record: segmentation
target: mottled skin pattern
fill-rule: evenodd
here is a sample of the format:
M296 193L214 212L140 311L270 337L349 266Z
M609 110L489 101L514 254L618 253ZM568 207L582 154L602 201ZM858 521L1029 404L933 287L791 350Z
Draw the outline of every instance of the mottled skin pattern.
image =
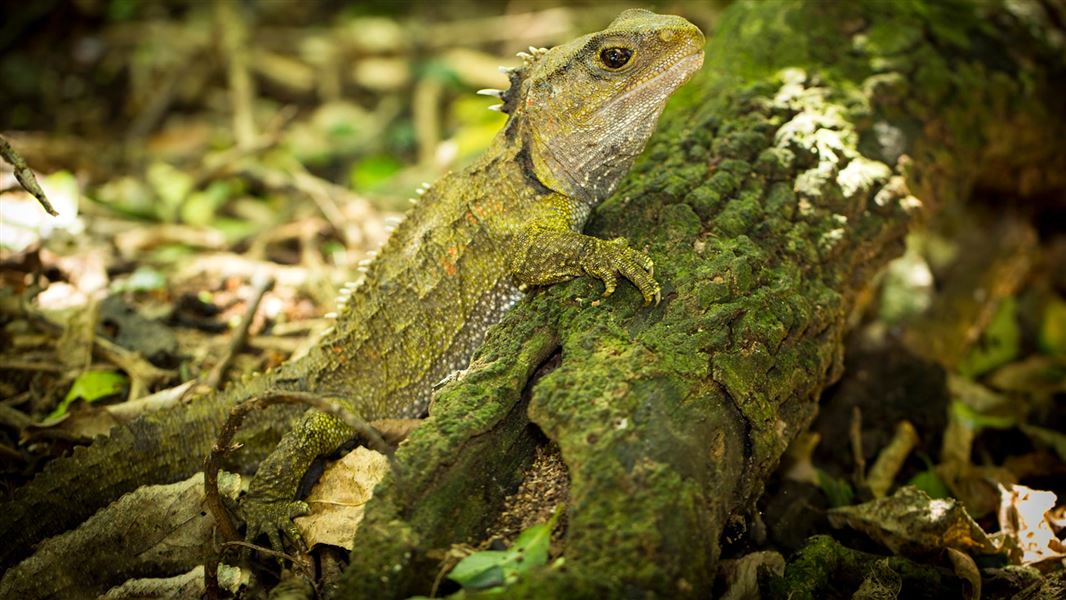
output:
M685 19L628 9L606 29L547 51L536 50L521 68L510 71L511 89L499 93L510 119L485 154L468 169L447 175L429 190L374 260L357 290L347 289L335 326L306 357L217 396L181 449L194 455L187 459L165 456L158 459L158 480L182 477L199 463L232 404L268 392L307 391L339 399L365 420L421 416L427 408L434 384L466 365L488 329L529 288L588 274L604 281L606 296L616 288L618 274L632 282L648 302L658 302L660 289L653 277L652 260L620 239L605 241L579 233L593 207L611 193L651 134L667 98L702 65L703 34ZM336 418L311 410L261 465L241 508L251 539L265 533L276 547L281 545L281 533L298 540L291 518L308 510L305 503L294 501L301 476L314 457L332 452L353 435L351 430ZM85 502L107 502L98 496L129 491L146 470L139 465L136 479L113 471L113 462L137 460L151 472L151 451L127 452L126 444L147 445L143 436L120 435L48 470L16 497L16 514L0 522L0 532L19 536L37 511L50 504L38 490L55 490L77 481ZM91 466L96 478L78 473ZM62 516L67 520L79 513L79 507Z

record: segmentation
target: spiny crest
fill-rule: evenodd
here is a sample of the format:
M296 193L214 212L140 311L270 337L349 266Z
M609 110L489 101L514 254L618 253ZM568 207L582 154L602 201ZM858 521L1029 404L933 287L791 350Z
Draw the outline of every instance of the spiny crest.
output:
M489 106L490 110L509 114L513 111L518 92L524 79L534 65L549 49L530 46L528 52L521 51L516 55L524 60L520 67L499 67L500 71L508 76L510 87L506 90L490 89L492 88L478 90L477 94L496 97L500 99L502 103Z

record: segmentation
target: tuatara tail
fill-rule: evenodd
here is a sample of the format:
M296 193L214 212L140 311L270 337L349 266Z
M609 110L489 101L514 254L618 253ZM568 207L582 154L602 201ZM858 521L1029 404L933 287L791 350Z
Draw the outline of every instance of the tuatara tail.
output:
M113 429L109 437L95 440L91 445L77 448L72 456L55 460L32 480L15 492L13 498L0 506L0 571L32 553L34 546L45 538L70 529L122 495L142 485L178 481L200 470L231 408L244 399L252 397L270 388L275 376L258 376L217 393L147 415ZM241 430L240 441L245 444L239 454L241 463L250 464L269 452L301 411L294 407L280 406L249 417Z

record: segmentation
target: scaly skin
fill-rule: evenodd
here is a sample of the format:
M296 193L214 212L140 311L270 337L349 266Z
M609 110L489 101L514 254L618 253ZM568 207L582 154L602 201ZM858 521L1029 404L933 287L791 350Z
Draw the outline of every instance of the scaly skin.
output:
M620 239L605 241L579 233L593 207L608 196L646 142L668 97L702 65L703 33L684 19L637 10L624 11L608 28L547 51L535 51L524 66L510 73L511 88L499 94L510 119L485 154L468 169L442 177L398 228L368 270L359 291L348 293L334 329L305 357L268 376L270 384L255 392L297 390L338 398L365 420L420 416L427 408L434 384L465 365L491 325L523 295L521 290L588 274L603 280L606 296L614 292L619 274L633 283L648 302L659 301L660 288L653 277L652 260ZM294 500L300 478L314 457L329 453L353 435L341 421L312 410L261 465L242 506L250 538L265 532L273 545L281 546L281 533L298 540L291 518L308 510L305 504ZM210 447L188 449L197 465Z

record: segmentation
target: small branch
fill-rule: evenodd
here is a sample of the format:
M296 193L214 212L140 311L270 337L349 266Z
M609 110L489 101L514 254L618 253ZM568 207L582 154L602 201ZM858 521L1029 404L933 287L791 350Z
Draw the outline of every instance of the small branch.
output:
M227 73L233 116L234 132L237 148L251 148L256 142L256 131L253 110L253 103L255 96L255 86L249 70L249 59L247 47L248 35L248 24L239 4L232 2L217 2L215 16L217 26L221 33L222 49L227 66Z
M301 565L300 561L295 557L289 554L242 540L226 541L222 545L223 549L232 548L245 548L273 557L290 561L293 565Z
M25 190L36 198L45 210L52 216L59 216L59 214L50 203L35 177L23 158L12 148L6 139L0 136L0 157L13 166L16 179Z
M222 379L224 372L228 368L234 357L244 345L247 339L249 329L263 297L267 291L272 288L275 282L273 276L261 270L255 274L252 279L253 289L253 297L249 303L238 327L231 338L230 343L224 356L212 369L205 382L207 386L217 389Z
M10 370L33 371L59 373L65 370L63 366L55 362L45 362L35 361L13 358L0 358L0 369Z
M130 376L131 384L129 399L136 399L145 395L151 385L161 381L169 380L175 377L175 371L161 369L153 365L142 357L139 353L131 351L99 336L95 336L93 343L93 348L101 357L122 369Z
M913 425L906 419L897 424L895 434L889 443L881 452L869 472L867 479L868 485L875 498L883 498L891 486L907 457L916 445L918 441L917 433Z
M293 105L287 105L279 110L266 126L264 133L257 138L254 143L247 147L235 146L205 156L201 164L193 173L193 187L197 189L214 179L232 173L234 165L246 158L257 156L277 147L281 140L287 126L298 115L298 108Z
M183 81L193 67L200 64L196 59L195 48L182 58L181 62L169 68L162 76L162 80L154 82L152 86L151 95L134 117L125 133L126 151L130 153L141 151L133 147L133 143L149 135L165 116L173 101L178 88L179 83Z
M862 443L862 415L860 407L854 405L849 426L849 438L854 465L853 478L853 483L856 488L863 488L866 484L866 463Z

